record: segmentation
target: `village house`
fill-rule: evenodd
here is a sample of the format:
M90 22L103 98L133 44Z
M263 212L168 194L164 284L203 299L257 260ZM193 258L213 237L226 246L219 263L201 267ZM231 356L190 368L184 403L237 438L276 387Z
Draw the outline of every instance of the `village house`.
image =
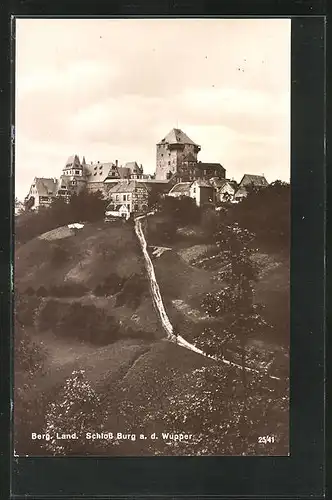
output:
M106 209L105 216L120 216L128 218L133 213L142 213L147 211L149 199L149 191L145 184L145 183L127 179L119 182L109 189L108 194L109 203Z
M41 178L35 177L33 182L30 187L28 194L25 199L25 204L26 208L35 210L41 207L49 207L51 204L53 199L56 197L58 189L58 183L57 179L53 178Z
M234 195L234 199L237 203L247 196L250 189L261 189L266 187L269 185L264 175L245 174L242 178L240 182L237 190Z
M179 198L187 196L195 200L196 205L199 206L206 204L215 202L215 188L207 181L198 179L192 182L181 182L172 187L168 194L168 196Z
M233 201L234 195L237 189L237 183L233 180L213 178L209 180L214 187L216 192L216 202L228 202Z

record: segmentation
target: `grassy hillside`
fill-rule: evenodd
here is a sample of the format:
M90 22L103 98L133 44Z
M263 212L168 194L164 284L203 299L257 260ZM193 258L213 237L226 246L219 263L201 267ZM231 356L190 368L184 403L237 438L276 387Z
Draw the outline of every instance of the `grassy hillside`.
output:
M142 252L132 226L120 221L114 224L91 223L76 231L63 227L48 232L24 244L16 251L15 282L17 297L15 351L15 449L18 454L54 454L45 444L31 440L31 432L54 428L67 432L75 432L78 428L100 432L145 433L186 430L185 420L174 421L174 394L179 394L179 401L188 399L199 407L201 401L207 401L206 396L197 399L198 381L205 368L216 365L214 361L166 341L151 300ZM169 249L158 257L150 251L166 309L174 326L188 340L195 339L195 332L212 323L200 306L203 295L224 286L214 280L214 269L196 265L207 249L203 230L194 226L183 226L170 241L159 229L154 235L153 216L147 232L149 245L165 244ZM88 441L83 439L65 444L61 454L133 455L166 453L175 454L179 448L168 443L139 440ZM272 310L275 305L275 291L278 284L282 293L287 289L284 263L276 266L273 259L260 256L262 263L262 275L258 285L262 298L268 296ZM228 403L233 397L233 383L223 389L222 400L224 407L217 409L218 419L223 411L227 420ZM257 432L268 432L264 423L265 402L260 402L256 412L258 420ZM198 449L207 454L201 440L190 449L193 455ZM239 382L241 377L234 369L229 376ZM205 412L195 425L199 427L206 421ZM284 442L274 453L284 453ZM222 364L217 379L224 373ZM283 412L282 425L287 427ZM186 454L185 447L178 454ZM269 273L275 273L272 282ZM54 407L59 409L55 416Z

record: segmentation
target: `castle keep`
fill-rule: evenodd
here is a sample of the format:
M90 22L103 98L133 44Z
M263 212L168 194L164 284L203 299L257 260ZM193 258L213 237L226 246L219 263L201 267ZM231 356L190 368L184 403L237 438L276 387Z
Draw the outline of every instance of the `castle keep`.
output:
M201 148L200 146L196 144L180 129L173 128L156 146L156 179L161 180L169 179L173 174L178 172L182 165L185 158L189 157L195 162L197 162L197 155Z

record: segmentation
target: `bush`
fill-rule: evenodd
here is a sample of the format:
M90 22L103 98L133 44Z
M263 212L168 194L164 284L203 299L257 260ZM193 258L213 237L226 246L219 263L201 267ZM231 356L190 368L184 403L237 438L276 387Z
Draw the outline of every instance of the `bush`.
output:
M97 296L110 296L115 294L122 290L124 282L124 279L120 278L117 274L113 273L112 273L106 277L104 281L95 288L94 293Z
M23 371L27 373L29 377L32 377L35 373L43 371L44 367L44 362L47 355L46 350L32 340L25 328L16 322L14 335L15 341L15 368Z
M60 318L56 327L56 332L63 336L74 338L98 345L107 345L112 343L119 339L119 323L111 316L106 315L105 311L92 305L83 305L77 302L73 302L70 306Z
M89 431L93 432L101 426L101 398L92 387L83 370L75 370L67 380L55 401L50 402L45 411L45 424L44 433L49 433L52 437L50 441L45 441L45 449L56 454L67 454L71 452L84 452L86 448L86 440L82 437L84 433ZM54 438L54 429L60 434L70 434L77 433L78 440L66 440L60 441Z
M116 302L116 307L126 305L132 309L136 309L141 303L143 297L149 295L149 285L146 277L134 274L126 281L121 292L117 295Z
M274 251L284 250L289 251L290 243L290 184L279 181L276 181L263 189L249 191L248 196L238 204L232 204L228 210L227 217L229 225L236 221L242 227L256 234L256 244L262 245Z
M197 207L195 202L192 198L188 197L175 198L170 196L166 196L160 200L160 209L162 213L170 216L174 224L195 224L199 219L201 212L201 208Z
M21 215L15 226L15 238L17 244L23 244L39 235L59 227L82 220L86 222L93 222L103 219L107 202L103 198L101 192L93 193L83 190L77 195L72 195L68 204L61 198L55 198L49 208L42 207L35 211L27 211Z

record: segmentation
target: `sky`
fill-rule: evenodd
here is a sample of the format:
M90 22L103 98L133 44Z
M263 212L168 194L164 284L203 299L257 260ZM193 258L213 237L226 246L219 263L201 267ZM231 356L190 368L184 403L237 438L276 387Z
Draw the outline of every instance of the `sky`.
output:
M180 128L202 148L198 160L221 163L226 169L226 176L240 181L243 173L264 174L269 182L278 179L290 181L290 36L291 20L284 19L18 19L16 23L15 168L15 195L23 201L35 177L59 177L68 157L75 153L87 161L114 162L136 161L143 166L146 173L154 173L156 164L156 144L174 127Z

